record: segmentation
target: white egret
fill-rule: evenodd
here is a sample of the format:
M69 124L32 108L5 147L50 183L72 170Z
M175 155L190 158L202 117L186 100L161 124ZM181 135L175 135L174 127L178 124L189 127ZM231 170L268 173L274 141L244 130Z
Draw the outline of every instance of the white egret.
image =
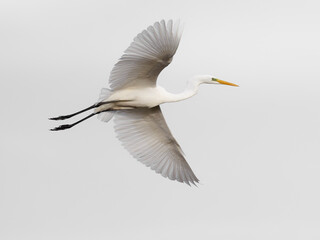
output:
M173 94L167 91L156 83L159 74L164 68L170 64L179 44L182 32L178 22L174 22L170 20L166 22L163 20L149 27L136 36L133 41L113 68L109 79L110 89L103 88L97 103L85 109L73 114L52 118L50 120L61 120L69 118L93 108L94 112L81 120L72 124L62 125L50 130L54 131L68 129L89 118L97 114L100 120L107 122L113 117L115 118L115 129L117 136L124 146L135 158L161 175L177 181L196 185L199 181L189 166L179 145L172 135L166 123L161 111L160 104L180 101L191 97L197 93L199 85L204 83L209 84L222 84L236 86L238 85L217 79L210 75L195 76L188 82L186 90L179 94Z

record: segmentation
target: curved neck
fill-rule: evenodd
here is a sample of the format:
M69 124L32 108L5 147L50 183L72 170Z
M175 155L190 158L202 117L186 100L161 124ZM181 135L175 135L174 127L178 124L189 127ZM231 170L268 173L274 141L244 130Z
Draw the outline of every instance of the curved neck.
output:
M165 101L165 102L169 103L170 102L175 102L184 100L189 98L193 96L198 92L199 86L202 82L201 79L195 78L194 78L187 82L187 86L185 90L182 92L177 94L167 93L167 97Z

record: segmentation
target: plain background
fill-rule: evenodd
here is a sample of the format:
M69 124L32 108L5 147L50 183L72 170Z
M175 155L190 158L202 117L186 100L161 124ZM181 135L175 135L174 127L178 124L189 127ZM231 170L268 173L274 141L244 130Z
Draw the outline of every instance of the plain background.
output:
M320 64L320 5L319 1L272 0L268 1L171 1L167 0L157 1L86 1L82 0L26 1L0 0L0 108L2 112L0 130L0 238L8 240L45 239L307 239L320 239L320 199L319 186L320 156L319 152L320 134ZM173 62L160 76L159 83L172 92L183 91L187 79L197 74L211 74L219 78L239 84L240 88L210 85L202 86L197 96L184 102L162 105L163 112L170 128L186 154L188 161L201 183L198 188L165 179L135 160L123 148L113 132L113 122L105 123L92 119L68 131L52 132L47 130L61 123L49 121L48 117L70 113L90 105L97 100L100 88L106 87L111 69L135 35L156 21L170 18L182 20L185 24L182 40Z

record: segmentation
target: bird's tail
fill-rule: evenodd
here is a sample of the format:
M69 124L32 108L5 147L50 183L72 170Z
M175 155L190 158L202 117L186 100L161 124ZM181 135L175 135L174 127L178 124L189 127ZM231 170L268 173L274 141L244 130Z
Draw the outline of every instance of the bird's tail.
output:
M107 112L102 112L98 114L98 119L104 122L107 122L111 120L114 115L114 112L112 111L105 111ZM111 90L106 88L102 88L99 97L98 102L100 102L104 101L108 99L112 92ZM101 111L99 108L96 110Z

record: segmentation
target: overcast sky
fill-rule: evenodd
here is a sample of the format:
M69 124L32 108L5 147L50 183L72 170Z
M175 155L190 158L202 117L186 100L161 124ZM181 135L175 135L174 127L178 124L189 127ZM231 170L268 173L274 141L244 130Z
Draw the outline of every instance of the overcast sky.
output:
M119 0L95 1L82 0L24 1L0 0L0 106L2 111L0 135L0 239L12 240L91 239L129 239L136 240L153 239L320 239L320 195L319 190L320 172L320 109L320 25L320 1L296 0L258 1L168 1L123 1ZM56 132L47 131L58 123L48 121L48 117L74 112L90 105L96 101L102 87L106 87L111 69L135 35L156 21L170 18L182 20L185 26L180 46L172 63L159 77L159 84L172 92L181 92L189 78L197 74L208 74L240 85L239 88L204 84L196 97L186 101L162 106L163 113L172 132L184 151L188 161L201 183L198 188L165 179L131 157L116 138L113 129L113 122L105 123L92 119L68 131Z

